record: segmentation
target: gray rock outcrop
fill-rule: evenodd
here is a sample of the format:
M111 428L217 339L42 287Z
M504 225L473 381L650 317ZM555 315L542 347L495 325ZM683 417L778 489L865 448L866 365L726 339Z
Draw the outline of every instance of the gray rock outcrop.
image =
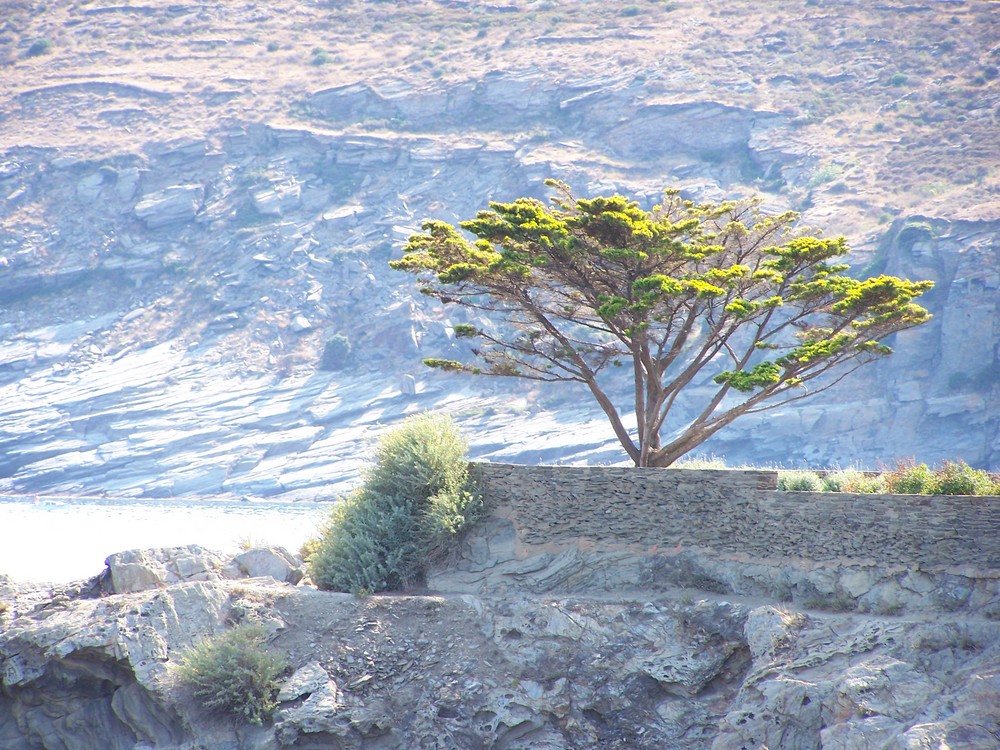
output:
M238 745L257 748L350 747L362 750L421 747L492 747L576 750L622 746L696 749L944 746L972 750L995 744L1000 628L999 623L955 614L948 623L922 618L842 614L708 596L691 589L681 594L536 595L510 589L503 597L444 594L360 598L252 579L179 582L153 589L88 598L0 586L0 671L5 699L0 702L0 737L10 750L50 747L85 750L96 747L224 750ZM266 623L270 648L285 654L293 667L281 685L272 725L245 728L203 711L175 679L173 666L188 645L242 621ZM159 550L140 557L165 561L172 554Z
M233 557L221 570L222 576L230 578L252 577L250 578L269 577L277 581L295 585L304 578L303 563L281 547L269 546L249 549Z
M261 578L267 577L283 583L297 584L304 576L302 563L285 549L276 546L254 547L231 558L196 545L146 550L132 550L116 553L107 558L104 576L109 579L111 592L119 594L159 589L176 583L196 581L217 581L221 579Z
M150 229L158 229L169 225L191 220L197 213L204 197L204 188L200 185L187 184L171 186L145 196L134 207L135 215L146 223Z
M224 564L224 557L218 553L212 552L195 545L166 549L144 550L133 550L113 554L105 560L114 593L128 593L160 588L177 582L215 580L219 577L216 571Z
M539 194L541 179L554 175L656 201L659 189L642 180L605 185L597 167L579 172L565 146L517 146L492 133L443 138L408 133L346 134L256 124L218 131L219 151L208 157L202 143L49 170L50 152L19 149L8 156L19 165L7 178L45 218L47 230L0 235L0 294L12 301L0 313L0 424L0 490L14 493L216 494L309 496L342 490L361 464L354 447L373 425L390 422L413 408L447 408L459 416L477 454L522 462L615 462L624 457L599 409L573 388L526 390L518 384L456 379L424 372L412 383L407 374L425 357L464 357L463 344L449 333L464 317L425 306L403 275L385 271L385 261L417 230L431 203L448 206L447 218L473 215L489 194ZM994 465L998 406L995 354L976 334L997 329L997 222L908 217L889 223L871 262L890 273L936 281L931 324L899 335L894 357L856 372L849 382L815 399L735 422L703 447L736 462L828 465L890 461L886 448L931 462L959 457L981 467ZM668 116L679 138L690 132L674 120L719 115L719 142L735 150L782 125L779 117L720 106L669 107L631 102L625 88L604 91L605 103ZM330 373L317 370L324 347L335 333L349 341L351 354ZM483 89L509 94L532 83L502 77ZM593 100L573 104L585 123L592 110L611 116ZM339 466L331 487L322 490L325 465ZM388 399L387 384L397 384L411 399ZM717 188L692 188L692 196L716 197ZM545 97L571 93L554 82ZM45 248L61 241L58 264ZM683 149L650 159L678 160ZM49 198L66 207L57 212L44 207ZM169 428L157 419L162 411L172 414ZM683 397L675 407L680 418L687 414ZM244 175L241 163L264 165ZM792 152L767 158L804 159Z
M118 597L66 601L58 598L36 604L30 611L21 612L19 599L8 600L0 636L5 700L0 703L0 737L4 737L4 748L19 750L42 746L84 750L100 747L133 749L139 742L156 747L178 746L185 735L178 715L162 692L170 652L222 628L225 593L212 583L189 583L132 595L131 601Z

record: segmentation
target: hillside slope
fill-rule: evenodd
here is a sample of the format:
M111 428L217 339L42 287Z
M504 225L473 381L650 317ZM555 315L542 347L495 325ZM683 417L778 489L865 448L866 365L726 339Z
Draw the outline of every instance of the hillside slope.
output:
M998 24L991 2L892 4L802 2L760 11L753 3L648 3L276 2L261 8L236 3L48 4L14 0L0 30L0 393L0 483L11 492L96 491L131 494L312 494L330 478L353 476L364 434L417 408L449 408L469 430L475 454L524 461L615 461L621 457L599 415L574 393L431 377L418 366L422 356L448 356L451 319L384 266L424 218L464 219L490 200L544 194L542 180L556 176L583 192L624 191L651 205L667 183L706 199L760 192L771 205L803 210L805 221L850 238L857 264L935 281L933 324L899 338L897 355L814 403L731 428L706 447L734 461L865 465L909 454L928 461L959 457L995 470L1000 466L1000 211L998 207ZM353 352L318 371L326 344L339 333Z

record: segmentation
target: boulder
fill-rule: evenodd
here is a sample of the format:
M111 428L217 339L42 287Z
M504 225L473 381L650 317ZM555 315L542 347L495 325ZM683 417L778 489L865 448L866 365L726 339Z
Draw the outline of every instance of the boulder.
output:
M302 562L284 548L276 546L260 547L248 550L228 559L221 553L205 549L196 545L168 548L125 551L113 554L105 560L112 593L128 593L160 588L179 582L268 577L279 582L297 584L305 576Z
M146 550L132 550L115 553L105 560L110 575L113 593L128 593L163 587L175 583L186 581L210 581L219 579L219 569L225 564L225 557L219 553L207 550L197 545Z
M322 689L330 683L329 675L318 662L312 661L297 670L283 684L279 692L277 699L279 703L287 703L312 694Z
M300 314L293 317L290 326L291 330L295 333L303 333L312 329L313 325L308 318Z
M301 562L284 548L276 546L254 548L241 553L228 562L220 572L224 578L263 577L271 577L277 581L293 584L299 583L305 575Z
M119 172L117 178L115 185L115 192L120 200L125 201L131 200L137 190L140 180L140 174L138 168L134 167L130 167Z
M366 740L384 735L392 729L392 719L379 703L370 707L357 698L342 692L334 681L319 674L323 669L314 663L319 671L309 665L295 674L289 682L294 684L301 671L310 670L302 679L310 682L294 689L303 691L296 697L307 696L304 701L281 707L275 717L274 724L276 737L282 746L298 746L302 736L307 734L309 739L302 745L340 747L368 747ZM391 743L387 747L398 747L399 743Z

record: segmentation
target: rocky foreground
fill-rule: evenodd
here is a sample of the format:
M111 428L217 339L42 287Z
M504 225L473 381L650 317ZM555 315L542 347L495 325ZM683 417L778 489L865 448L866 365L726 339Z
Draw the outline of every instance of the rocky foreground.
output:
M0 703L0 746L10 750L57 748L66 750L348 748L761 748L988 748L1000 746L1000 623L959 612L898 617L799 609L788 604L678 590L645 595L640 591L569 596L545 591L546 569L519 574L525 588L492 595L433 593L358 598L301 585L299 562L280 549L255 549L230 560L196 547L114 554L104 574L85 583L57 588L19 586L8 580L0 582L0 654L4 696ZM272 726L243 726L203 712L173 677L178 655L198 639L243 622L262 623L293 666L282 688Z

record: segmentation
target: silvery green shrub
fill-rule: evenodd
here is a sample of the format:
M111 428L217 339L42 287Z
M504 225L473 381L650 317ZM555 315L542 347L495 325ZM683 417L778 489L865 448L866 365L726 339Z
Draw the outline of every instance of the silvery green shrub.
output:
M318 587L329 590L368 593L402 589L419 581L428 562L442 552L482 511L482 499L474 490L469 475L466 443L449 417L424 413L408 419L381 440L375 454L375 462L364 474L362 486L336 504L309 561L311 577Z

